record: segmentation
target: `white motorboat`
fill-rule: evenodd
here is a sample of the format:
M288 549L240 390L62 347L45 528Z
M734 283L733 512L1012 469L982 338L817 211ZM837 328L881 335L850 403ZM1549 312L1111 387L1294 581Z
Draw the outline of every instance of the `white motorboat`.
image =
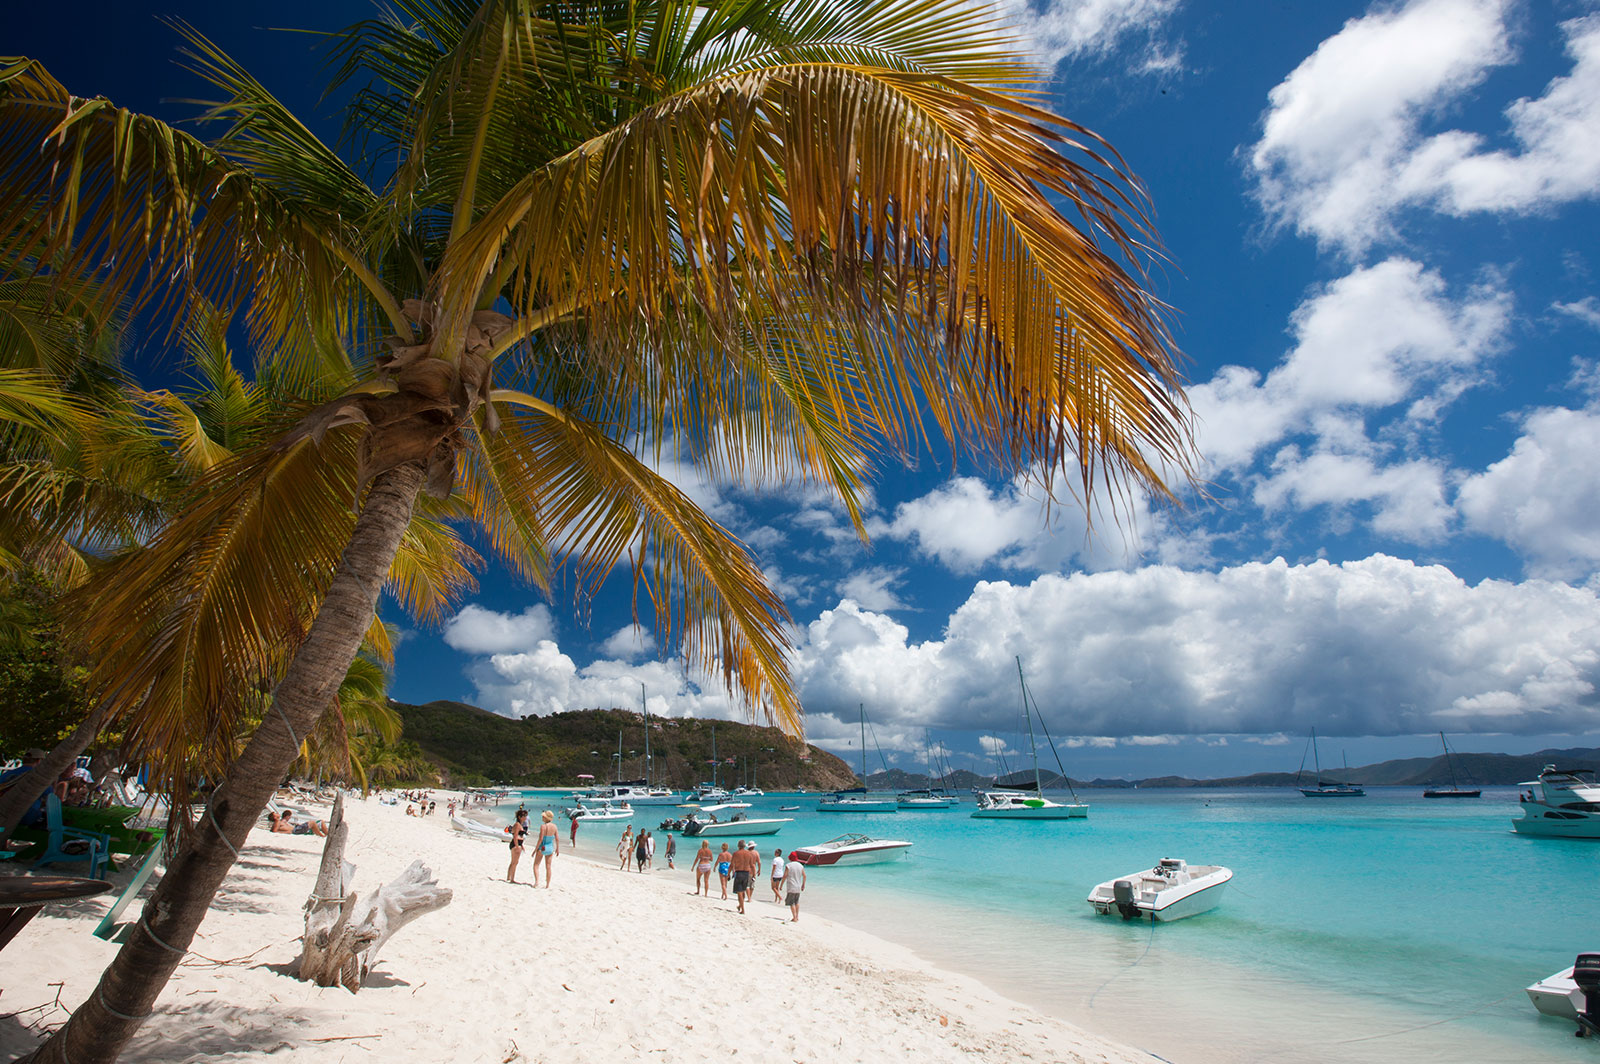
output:
M1061 803L1045 797L1039 792L996 790L977 792L977 807L971 816L977 818L1032 820L1051 820L1085 818L1088 814L1088 804L1079 802Z
M765 797L765 791L753 786L739 786L734 789L732 793L734 797Z
M928 790L912 790L899 793L896 797L896 803L899 810L914 811L934 811L952 808L960 802L956 796L938 793Z
M793 853L794 859L807 866L863 865L887 862L904 856L912 845L910 841L874 839L862 834L845 834L823 843L797 848Z
M562 810L562 816L568 819L575 818L583 822L592 822L631 820L635 814L633 809L627 802L598 801L594 804L584 804Z
M684 807L715 817L721 815L737 815L737 811L751 808L751 803L730 800L714 804L690 804Z
M1575 838L1600 838L1600 786L1595 783L1593 769L1560 769L1546 764L1536 781L1519 784L1529 790L1521 794L1522 817L1512 821L1513 829L1518 833L1537 836Z
M1155 867L1099 884L1088 896L1087 901L1101 914L1120 913L1125 919L1148 918L1154 921L1174 921L1209 911L1220 903L1227 884L1234 875L1227 867L1210 865L1190 866L1182 859L1162 858Z
M691 837L741 837L771 835L776 834L784 824L793 822L793 818L747 818L724 821L702 821L692 818L686 822L682 834Z

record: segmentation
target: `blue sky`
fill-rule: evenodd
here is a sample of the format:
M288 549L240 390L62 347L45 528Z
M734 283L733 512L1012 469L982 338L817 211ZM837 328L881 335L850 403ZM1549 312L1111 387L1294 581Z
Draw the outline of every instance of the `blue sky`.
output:
M1312 725L1354 763L1434 751L1441 728L1461 750L1595 744L1600 722L1600 106L1600 5L1590 0L1431 0L1378 4L1193 3L1180 0L1022 1L1006 11L1051 74L1052 107L1110 139L1148 186L1171 263L1156 275L1157 294L1176 308L1208 495L1173 513L1137 499L1121 526L1103 519L1090 540L1076 508L1057 507L1049 521L1031 489L928 453L911 469L885 468L872 496L870 549L856 541L837 507L800 489L706 484L685 466L674 479L751 545L794 612L797 674L810 738L853 759L856 705L863 702L889 761L915 767L928 728L960 767L984 768L986 748L1016 746L1016 654L1074 775L1218 774L1293 768ZM459 699L511 714L636 703L643 682L655 713L736 716L717 684L698 682L627 629L623 579L582 624L566 590L548 601L494 572L445 630L409 634L392 689L401 700ZM73 89L174 118L187 110L161 101L197 91L169 61L174 41L145 11L89 3L72 7L72 27L35 10L7 50L38 57ZM313 106L318 67L307 38L264 32L257 23L335 29L369 9L339 2L272 4L270 18L194 4L159 9L188 17L299 109Z

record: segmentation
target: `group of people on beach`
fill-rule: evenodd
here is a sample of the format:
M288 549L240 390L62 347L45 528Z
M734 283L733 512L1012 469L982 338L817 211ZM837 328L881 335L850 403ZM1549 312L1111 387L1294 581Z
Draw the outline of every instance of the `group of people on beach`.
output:
M533 887L539 887L539 869L542 861L545 872L545 888L550 888L553 860L560 852L558 831L554 823L554 813L546 809L541 816L541 824L533 843ZM516 882L515 875L521 857L528 843L529 825L529 812L525 808L519 808L510 831L510 849L511 855L507 875L508 882Z
M714 867L720 879L722 900L727 900L730 884L738 901L738 912L746 913L746 902L752 902L756 883L764 864L756 842L739 839L736 849L730 851L728 842L722 843L720 852L714 854L709 840L703 840L693 862L696 879L696 894L710 898L711 874ZM790 852L787 861L779 847L771 856L769 880L774 902L785 904L791 909L791 922L798 922L800 895L806 884L805 866L798 861L796 853Z

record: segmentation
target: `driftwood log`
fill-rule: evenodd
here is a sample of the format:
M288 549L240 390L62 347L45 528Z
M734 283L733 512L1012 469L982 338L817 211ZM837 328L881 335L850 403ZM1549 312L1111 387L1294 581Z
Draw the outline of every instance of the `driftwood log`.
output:
M443 907L451 901L452 891L440 887L422 861L414 861L398 878L381 888L363 904L350 887L357 869L343 857L349 829L343 815L343 794L336 797L315 889L306 904L305 931L299 967L300 977L326 987L340 985L355 993L374 964L379 950L397 930L421 915Z

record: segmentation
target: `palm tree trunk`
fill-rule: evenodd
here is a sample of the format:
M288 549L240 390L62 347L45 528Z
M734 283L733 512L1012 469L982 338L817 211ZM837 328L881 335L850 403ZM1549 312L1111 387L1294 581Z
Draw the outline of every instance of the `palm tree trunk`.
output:
M18 826L29 807L57 781L62 771L69 767L98 734L104 721L105 707L99 707L92 711L69 736L56 745L30 773L19 778L0 795L0 835L9 835Z
M63 1027L26 1059L27 1064L111 1064L138 1030L192 940L220 886L272 794L297 757L300 743L331 705L369 627L377 599L409 522L425 473L420 463L408 463L376 476L312 627L275 691L271 710L229 770L228 778L212 795L205 815L167 870L126 943L104 972L97 987Z

